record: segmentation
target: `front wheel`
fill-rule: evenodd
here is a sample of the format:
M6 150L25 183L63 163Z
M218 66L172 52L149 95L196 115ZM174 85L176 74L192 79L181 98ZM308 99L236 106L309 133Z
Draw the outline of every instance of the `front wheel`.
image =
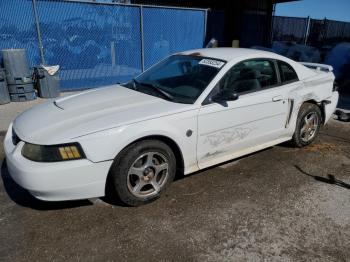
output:
M312 143L316 138L320 129L322 121L322 117L320 109L317 105L310 103L304 103L301 107L298 115L298 119L297 119L295 132L292 139L293 144L297 147L303 147L308 145Z
M138 142L128 147L118 156L113 165L111 170L112 182L117 197L124 203L131 206L139 206L150 202L158 198L163 191L165 190L175 177L176 169L176 159L170 147L161 141L155 140L146 140L144 141Z

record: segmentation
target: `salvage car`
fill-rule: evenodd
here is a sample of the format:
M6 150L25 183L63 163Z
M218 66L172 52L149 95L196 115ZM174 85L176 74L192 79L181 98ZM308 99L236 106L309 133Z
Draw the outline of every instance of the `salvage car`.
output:
M338 97L331 66L296 62L274 53L250 49L232 48L212 48L182 52L169 56L129 82L88 91L57 99L34 107L20 114L9 127L4 142L8 170L14 180L39 200L58 201L102 197L108 193L130 206L138 206L156 200L173 180L177 172L186 175L202 169L288 141L299 147L307 146L314 141L321 127L329 120L337 105Z

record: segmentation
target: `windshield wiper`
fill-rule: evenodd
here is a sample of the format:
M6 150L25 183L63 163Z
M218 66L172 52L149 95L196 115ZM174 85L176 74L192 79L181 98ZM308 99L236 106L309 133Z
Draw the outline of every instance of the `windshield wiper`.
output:
M172 101L174 100L174 97L172 95L165 91L152 84L148 83L146 83L140 82L135 79L133 79L134 87L135 91L136 89L136 85L146 86L151 88L160 94L166 99Z

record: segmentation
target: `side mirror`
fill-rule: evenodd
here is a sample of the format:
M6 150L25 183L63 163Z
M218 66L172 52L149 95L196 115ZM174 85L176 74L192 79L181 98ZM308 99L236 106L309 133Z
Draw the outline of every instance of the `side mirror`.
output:
M221 91L218 94L214 95L211 99L212 101L217 102L233 101L237 100L239 98L239 94L238 93L231 90L225 89Z

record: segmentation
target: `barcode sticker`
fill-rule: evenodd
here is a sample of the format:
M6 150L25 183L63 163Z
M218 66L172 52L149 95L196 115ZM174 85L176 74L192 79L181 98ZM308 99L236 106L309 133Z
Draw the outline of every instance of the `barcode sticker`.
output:
M199 63L199 64L204 65L205 65L217 68L221 68L225 63L221 61L210 59L202 59Z

